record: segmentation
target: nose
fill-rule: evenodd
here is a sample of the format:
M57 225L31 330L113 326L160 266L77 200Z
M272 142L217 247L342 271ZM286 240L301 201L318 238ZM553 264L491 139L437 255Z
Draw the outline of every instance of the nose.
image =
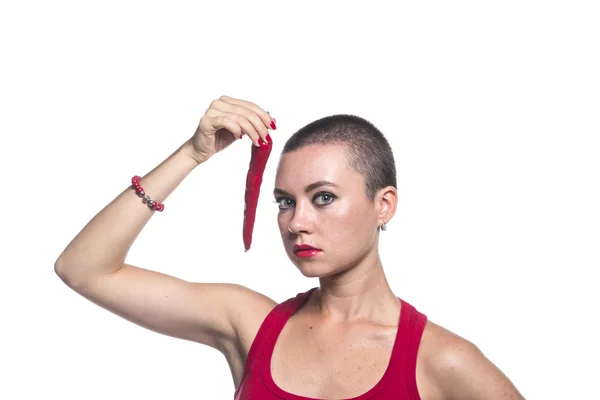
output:
M299 204L297 204L294 210L294 214L288 224L288 232L294 234L306 233L310 233L311 228L313 224L312 217L308 208Z

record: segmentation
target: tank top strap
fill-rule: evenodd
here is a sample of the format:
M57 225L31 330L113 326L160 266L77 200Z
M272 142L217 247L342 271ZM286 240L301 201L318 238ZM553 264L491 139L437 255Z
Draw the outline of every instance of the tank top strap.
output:
M394 359L390 361L391 375L398 377L397 381L392 381L392 385L405 381L406 389L409 391L411 399L420 399L417 386L416 377L416 367L418 351L421 339L427 320L426 315L421 313L409 303L401 299L401 310L398 334L392 354Z
M244 382L247 376L253 368L256 362L256 359L268 356L272 353L278 336L284 325L294 312L308 299L310 295L318 287L314 287L306 292L296 294L296 296L276 305L265 318L260 327L251 345L247 358L242 378L240 382ZM240 390L241 384L236 393Z
M264 352L264 357L270 357L280 333L288 320L308 299L317 286L305 292L299 293L296 297L288 299L288 300L278 305L272 314L271 322L265 332L265 336L260 349Z

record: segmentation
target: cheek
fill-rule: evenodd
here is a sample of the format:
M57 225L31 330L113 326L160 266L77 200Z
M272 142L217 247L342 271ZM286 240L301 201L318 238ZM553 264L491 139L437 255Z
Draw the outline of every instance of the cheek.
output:
M365 207L361 205L354 205L344 204L333 213L327 216L323 222L324 231L330 237L331 241L336 243L339 247L344 248L351 246L356 248L357 244L364 243L365 239L368 234L370 223L370 215Z

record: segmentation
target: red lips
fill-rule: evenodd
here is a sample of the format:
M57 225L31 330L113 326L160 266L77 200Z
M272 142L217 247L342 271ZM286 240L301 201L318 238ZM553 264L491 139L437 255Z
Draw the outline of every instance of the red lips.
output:
M301 244L303 245L298 245L294 246L294 252L312 250L320 250L309 245Z
M300 259L309 259L316 256L321 253L321 250L309 245L301 244L302 245L298 245L294 246L294 255Z

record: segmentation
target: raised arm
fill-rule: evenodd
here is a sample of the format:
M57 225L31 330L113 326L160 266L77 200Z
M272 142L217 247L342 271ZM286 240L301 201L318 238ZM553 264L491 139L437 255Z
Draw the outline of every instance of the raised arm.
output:
M144 205L133 189L127 188L95 216L68 245L55 263L55 272L69 287L96 304L132 322L162 334L198 342L221 350L244 329L244 321L253 321L253 313L257 313L257 318L275 305L271 299L238 285L197 283L188 282L169 275L125 264L126 255L134 242L155 211ZM162 203L193 170L245 134L257 145L266 138L271 121L270 115L255 104L224 96L212 103L201 120L195 134L159 165L138 181L152 201ZM236 305L245 304L243 318Z

